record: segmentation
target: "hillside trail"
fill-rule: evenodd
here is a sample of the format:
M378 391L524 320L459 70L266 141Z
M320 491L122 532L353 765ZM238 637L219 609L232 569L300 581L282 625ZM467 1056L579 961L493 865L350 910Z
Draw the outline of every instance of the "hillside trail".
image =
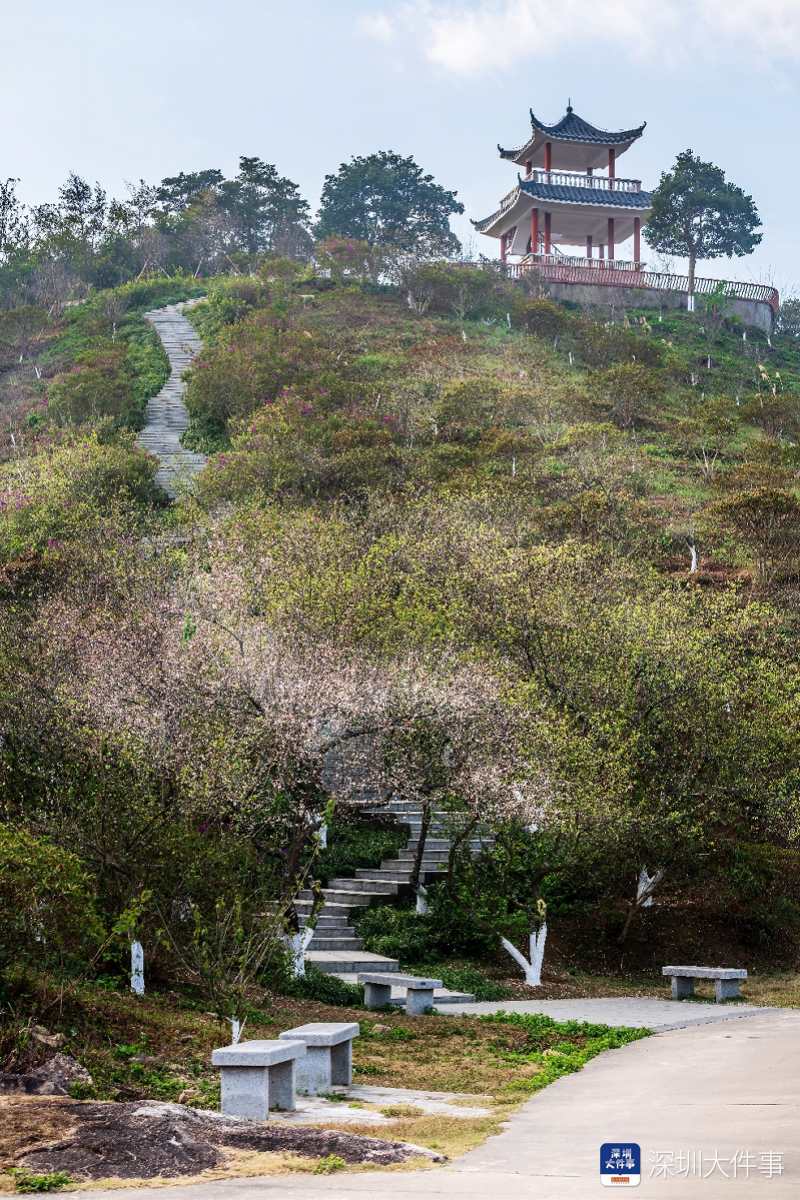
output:
M167 382L158 394L149 400L146 411L146 424L135 443L159 457L160 463L156 478L173 499L190 484L192 478L204 467L206 460L203 455L186 450L180 443L181 435L189 425L189 416L182 399L186 386L181 376L201 347L201 342L197 333L183 314L183 310L201 301L202 297L145 312L142 317L155 328L170 362L171 373Z

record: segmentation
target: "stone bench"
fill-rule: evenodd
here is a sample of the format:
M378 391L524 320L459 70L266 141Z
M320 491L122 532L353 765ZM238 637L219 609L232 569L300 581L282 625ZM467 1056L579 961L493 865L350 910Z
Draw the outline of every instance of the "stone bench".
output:
M359 973L356 980L365 986L365 1005L369 1008L380 1008L391 1003L391 993L393 985L407 988L406 1011L409 1015L420 1015L429 1007L433 1005L434 990L443 986L442 980L381 972L379 973Z
M221 1068L221 1110L223 1114L247 1118L257 1121L268 1121L270 1106L285 1111L293 1111L296 1107L295 1062L306 1055L305 1042L275 1039L247 1041L214 1050L212 1054L212 1064Z
M295 1084L299 1094L313 1095L330 1092L332 1085L352 1086L352 1040L360 1035L360 1029L358 1023L313 1022L280 1033L279 1041L302 1041L306 1048L306 1056L297 1062Z
M671 977L671 998L677 1000L693 995L696 980L711 979L715 980L715 997L717 1004L726 999L739 997L739 981L747 978L747 971L743 969L687 966L667 966L662 969L662 975Z

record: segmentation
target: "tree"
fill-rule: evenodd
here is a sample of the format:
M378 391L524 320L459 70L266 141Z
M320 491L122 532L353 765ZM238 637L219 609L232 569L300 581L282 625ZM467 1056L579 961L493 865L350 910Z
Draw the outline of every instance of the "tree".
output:
M23 206L15 194L17 179L9 178L0 182L0 263L7 262L12 252L27 241L28 228Z
M312 244L308 226L310 214L309 204L300 196L298 185L287 178L279 175L275 166L266 163L256 157L241 156L239 173L235 179L223 181L218 189L220 207L229 215L240 249L252 257L267 249L289 257L300 256L308 257Z
M162 179L155 198L162 206L164 212L171 215L182 213L206 193L215 193L224 178L220 169L207 169L186 174L182 172L177 176Z
M655 250L689 258L689 309L694 312L696 260L748 255L761 242L762 234L755 232L762 223L752 198L737 186L726 181L724 172L713 164L702 160L688 150L678 155L673 171L663 173L658 187L653 194L652 210L644 232L646 241Z
M425 175L411 156L404 158L392 152L381 152L364 157L357 156L339 168L337 174L325 177L317 232L320 239L335 235L358 238L371 244L435 254L452 254L459 250L460 244L449 228L449 215L464 213L464 206L456 198L456 194L435 183L432 175Z
M712 520L715 516L722 528L732 531L756 559L758 575L763 584L770 584L781 569L793 566L800 555L800 504L794 492L773 487L760 487L733 496L714 505L711 510Z

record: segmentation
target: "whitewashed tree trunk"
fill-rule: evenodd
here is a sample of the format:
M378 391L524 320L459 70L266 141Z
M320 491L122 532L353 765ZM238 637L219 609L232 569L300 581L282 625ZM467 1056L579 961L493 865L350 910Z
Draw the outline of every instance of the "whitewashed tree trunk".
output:
M420 885L418 889L416 900L416 906L415 910L417 914L426 915L429 913L429 907L427 899L427 890L424 886Z
M663 869L657 870L652 877L648 875L646 866L643 867L639 877L637 888L637 907L650 907L653 903L652 897L654 892L664 873Z
M291 970L294 978L305 978L305 953L315 930L311 927L305 927L297 933L287 937L287 941L291 955Z
M538 932L532 931L530 937L530 963L514 945L505 938L501 938L502 945L523 970L526 982L529 986L536 987L541 985L541 976L547 932L547 924L543 923Z
M246 1023L247 1017L240 1023L236 1018L227 1018L232 1027L231 1032L231 1044L236 1045L239 1043L240 1037Z
M694 544L690 544L689 547L691 558L690 573L695 573L698 569L698 562L697 549Z
M131 990L138 995L143 995L145 991L144 974L144 957L142 944L134 939L131 943Z

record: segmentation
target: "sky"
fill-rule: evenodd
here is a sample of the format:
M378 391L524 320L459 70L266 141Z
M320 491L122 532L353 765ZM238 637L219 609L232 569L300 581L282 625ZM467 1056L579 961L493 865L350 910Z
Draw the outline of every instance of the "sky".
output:
M0 0L4 60L0 80L0 176L20 178L18 193L27 204L50 200L71 170L123 197L126 179L157 182L165 176L214 166L235 175L239 155L258 155L295 181L315 209L325 177L353 156L386 149L411 156L464 203L467 212L452 225L469 250L497 253L497 242L475 234L468 219L488 216L514 184L516 167L499 159L496 146L521 146L530 134L529 108L548 124L560 119L570 98L576 112L602 129L630 128L648 121L644 136L619 162L618 173L652 187L684 148L716 163L754 198L763 221L763 244L748 258L703 263L698 274L771 283L785 293L800 288L798 97L800 82L800 0L585 0L205 0L35 0Z

